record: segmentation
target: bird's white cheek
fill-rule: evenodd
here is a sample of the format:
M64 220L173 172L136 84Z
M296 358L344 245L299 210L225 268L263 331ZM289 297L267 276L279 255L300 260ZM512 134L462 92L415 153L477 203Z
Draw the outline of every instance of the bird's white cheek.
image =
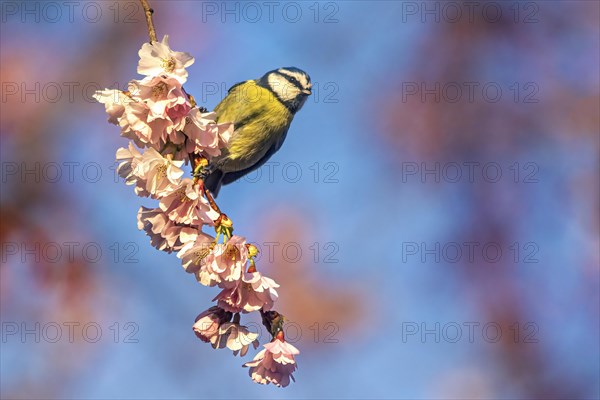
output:
M287 86L283 88L283 92L281 96L284 100L289 101L296 99L300 92L295 86L289 85L285 85Z
M286 101L291 100L295 98L297 94L297 90L294 90L294 87L288 84L278 84L280 85L274 87L274 90L282 100Z
M290 101L296 98L296 96L300 93L298 88L296 86L292 85L284 78L276 75L273 75L268 78L270 86L280 99L284 101Z

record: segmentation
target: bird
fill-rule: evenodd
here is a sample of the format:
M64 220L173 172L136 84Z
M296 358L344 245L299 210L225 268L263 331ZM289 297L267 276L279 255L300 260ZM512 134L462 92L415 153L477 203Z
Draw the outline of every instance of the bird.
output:
M233 182L264 165L282 146L295 114L301 109L312 92L312 85L310 77L307 73L296 67L283 67L268 72L258 79L237 83L230 88L227 95L214 109L216 123L233 123L234 131L228 143L219 156L212 159L208 165L204 182L206 187L216 198L222 186Z

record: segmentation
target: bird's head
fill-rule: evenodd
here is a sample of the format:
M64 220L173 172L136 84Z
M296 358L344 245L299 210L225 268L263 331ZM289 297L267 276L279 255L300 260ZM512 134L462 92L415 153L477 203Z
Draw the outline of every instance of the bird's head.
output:
M312 84L309 76L306 72L294 67L284 67L266 73L260 80L260 84L272 91L279 100L293 113L301 109L307 98L311 94Z

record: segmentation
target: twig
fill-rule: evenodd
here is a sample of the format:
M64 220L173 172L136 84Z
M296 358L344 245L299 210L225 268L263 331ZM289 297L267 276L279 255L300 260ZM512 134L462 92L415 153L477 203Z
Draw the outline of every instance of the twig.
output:
M207 165L207 160L201 156L190 152L189 156L192 161L194 178L196 182L201 179L200 177L201 169ZM204 192L205 196L209 202L210 206L221 215L223 214L218 206L215 201L210 191L204 186Z
M207 199L212 208L220 214L223 214L218 206L215 201L212 195L208 189L209 188L204 187L204 192Z
M152 18L154 11L149 5L147 0L140 0L142 6L145 12L146 20L148 26L148 30L150 41L150 43L157 42L157 37Z

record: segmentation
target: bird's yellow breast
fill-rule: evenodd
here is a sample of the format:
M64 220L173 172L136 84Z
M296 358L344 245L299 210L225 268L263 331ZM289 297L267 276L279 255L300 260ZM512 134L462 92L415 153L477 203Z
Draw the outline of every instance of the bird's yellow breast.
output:
M272 145L278 142L289 127L294 115L279 101L271 91L258 85L255 81L246 81L233 87L228 94L215 109L217 116L216 120L220 123L233 122L235 130L224 156L230 165L223 165L222 169L226 172L244 169L260 160Z

